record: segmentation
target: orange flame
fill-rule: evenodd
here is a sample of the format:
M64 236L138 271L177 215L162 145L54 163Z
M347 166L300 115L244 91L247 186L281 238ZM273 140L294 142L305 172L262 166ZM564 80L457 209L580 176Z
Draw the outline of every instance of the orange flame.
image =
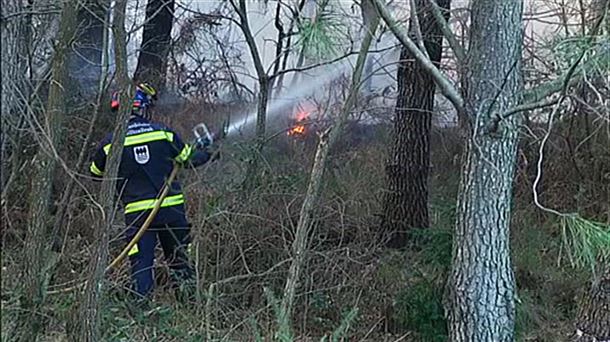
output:
M287 135L292 136L300 136L306 133L306 127L304 123L304 122L308 117L310 113L305 110L302 109L297 112L295 116L296 122L294 126L287 131Z
M300 124L296 125L288 130L287 134L290 136L294 136L301 135L305 133L305 125Z

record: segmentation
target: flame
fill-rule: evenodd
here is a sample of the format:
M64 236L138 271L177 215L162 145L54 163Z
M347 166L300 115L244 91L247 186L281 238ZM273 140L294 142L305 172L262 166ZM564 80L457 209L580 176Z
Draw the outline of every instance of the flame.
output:
M306 133L306 129L305 120L309 117L310 113L302 108L296 113L295 118L296 123L287 131L287 135L292 136L300 136L305 134Z
M298 124L289 129L287 133L290 136L296 136L301 135L305 133L305 125L301 124Z

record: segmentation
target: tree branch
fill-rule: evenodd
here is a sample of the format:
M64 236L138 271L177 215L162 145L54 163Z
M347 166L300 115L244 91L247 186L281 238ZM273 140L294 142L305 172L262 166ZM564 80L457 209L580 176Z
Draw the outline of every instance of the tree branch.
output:
M442 12L443 9L437 4L435 0L429 0L431 7L431 11L444 36L447 40L449 45L454 52L458 65L463 65L466 59L466 52L464 48L458 41L456 37L451 30L450 26Z
M410 0L410 11L411 23L413 31L417 40L417 44L420 50L422 51L426 58L430 59L430 57L425 46L422 33L418 15L417 11L417 7L414 0Z
M577 71L586 71L588 64L579 67L587 52L587 49L583 49L579 56L570 67L567 73L557 79L542 84L525 92L524 97L525 103L516 106L509 109L495 118L491 125L492 129L497 127L499 123L513 115L527 111L537 109L556 104L565 97L569 87L579 82L582 76L574 77ZM592 29L587 40L587 45L591 44L593 40L600 28L608 12L604 11ZM546 98L560 91L560 97L556 99L547 100Z
M284 69L268 77L271 79L275 78L283 74L294 72L301 72L306 71L317 68L323 66L332 64L342 60L352 55L356 55L360 52L353 51L349 51L349 52L330 60L318 63L313 64L303 67L296 67L292 68ZM369 50L369 53L377 53L382 52L393 49L397 46L391 46L386 48L375 50Z
M380 0L372 0L373 4L376 8L379 14L386 24L402 44L409 50L417 62L421 64L422 68L430 74L441 91L441 92L454 106L459 113L464 113L464 102L456 88L452 85L450 81L419 49L415 43L409 38L406 30L398 25L389 12L384 3Z
M240 19L239 25L243 32L247 43L251 52L255 68L260 82L266 77L266 73L253 35L250 29L248 19L246 7L245 0L240 0L238 7L232 0L231 2Z

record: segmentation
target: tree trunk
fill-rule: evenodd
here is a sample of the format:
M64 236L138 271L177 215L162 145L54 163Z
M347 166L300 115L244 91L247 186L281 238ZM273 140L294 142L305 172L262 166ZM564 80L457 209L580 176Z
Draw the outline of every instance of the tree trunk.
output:
M57 161L55 153L61 139L61 125L65 108L65 88L67 84L67 71L66 62L68 50L71 44L76 16L76 0L70 0L64 3L61 15L61 25L52 64L52 75L48 93L47 106L42 125L44 132L37 133L40 140L39 149L34 158L32 165L33 174L30 192L27 234L25 239L23 266L24 271L22 281L24 288L20 299L21 305L21 312L15 337L17 341L35 341L42 327L42 317L40 312L45 299L46 285L48 281L48 265L54 261L49 259L48 222L50 214L52 185L54 178Z
M515 303L515 284L510 255L509 236L513 179L516 161L519 116L514 115L502 121L496 129L489 128L499 113L519 103L519 98L523 85L521 70L522 32L522 16L523 4L521 0L477 0L472 2L472 10L469 55L465 78L465 112L463 120L468 138L463 158L462 176L458 198L456 226L453 245L453 265L448 286L450 304L448 309L449 341L489 341L506 342L514 340Z
M239 26L242 31L252 57L258 80L259 89L258 93L257 104L256 131L255 129L256 140L255 147L252 158L248 166L243 186L247 190L251 190L258 180L260 160L260 155L264 146L266 138L266 118L268 101L270 94L270 78L266 72L253 35L250 28L249 23L247 9L245 0L241 0L237 3L233 0L231 0L231 4L238 15L240 20Z
M74 167L75 170L82 170L87 158L87 154L90 149L90 143L92 139L97 120L106 103L105 92L107 84L107 74L109 67L108 55L109 33L107 22L109 22L111 15L110 0L100 0L99 5L104 10L103 17L107 21L102 23L102 32L101 49L100 53L101 57L101 70L98 81L97 90L97 95L90 123L84 140L81 145L81 149ZM66 185L59 201L52 232L52 236L59 237L62 230L66 222L66 217L69 211L70 203L76 184L76 179L71 178ZM56 242L60 239L56 238Z
M601 257L599 262L601 273L593 282L589 291L582 300L576 320L576 333L573 339L576 342L587 342L610 341L610 258L606 257L603 261Z
M151 82L158 90L164 89L167 67L167 58L171 44L171 33L174 15L175 0L148 0L146 11L146 21L144 25L142 41L134 78L137 81Z
M301 271L305 263L307 250L307 237L314 221L314 214L319 199L322 182L322 178L330 149L338 139L349 114L353 108L361 86L361 78L367 54L377 28L379 19L374 13L369 12L372 16L366 28L367 33L361 45L351 82L348 97L334 126L322 134L316 153L305 198L302 205L292 247L292 253L293 257L284 289L284 293L280 307L280 326L285 328L289 325ZM363 4L370 12L372 8L368 0L364 0Z
M429 226L428 207L429 145L431 121L436 85L430 74L423 69L420 63L416 62L407 48L403 46L398 71L398 98L396 103L392 143L390 147L390 155L386 163L386 172L388 179L388 187L383 200L383 213L381 227L388 247L397 248L405 247L407 240L407 232L409 228L424 228ZM442 36L440 28L431 12L429 0L416 0L417 14L427 52L432 62L438 66L442 53ZM440 0L437 4L448 12L450 0ZM411 23L411 32L415 23Z
M31 73L28 69L31 64L32 15L27 12L33 11L32 1L18 2L3 0L1 6L3 16L10 13L26 12L13 19L6 20L1 23L1 34L4 40L0 46L1 50L0 57L2 61L0 65L1 85L0 100L2 112L0 128L1 132L0 137L0 170L3 204L11 200L7 198L9 193L20 193L23 189L14 189L12 185L16 179L23 179L17 174L23 162L23 127L26 122L26 114L30 105L31 87Z
M578 314L576 320L576 333L572 341L580 342L610 341L610 257L606 255L600 255L598 258L598 265L601 272L593 281L590 289L581 302ZM589 20L591 30L594 27L596 22L606 16L605 20L607 21L606 29L610 32L607 16L610 4L610 0L594 0L590 7ZM585 34L585 29L583 26L583 34Z
M102 75L102 62L104 27L104 23L106 8L101 0L87 0L79 3L77 22L78 31L75 40L72 51L69 57L69 75L71 79L76 81L72 87L74 91L72 95L76 97L82 94L89 94L95 92L100 78Z
M122 154L126 130L131 109L131 101L125 101L133 97L127 72L126 55L125 11L127 0L116 1L114 12L113 29L115 56L117 82L120 90L120 113L116 120L111 147L108 157L100 192L99 201L102 211L94 228L96 245L90 264L85 291L78 313L77 328L73 333L73 339L79 341L100 341L100 305L102 298L102 285L104 274L108 260L108 252L109 232L116 211L115 201L116 181Z

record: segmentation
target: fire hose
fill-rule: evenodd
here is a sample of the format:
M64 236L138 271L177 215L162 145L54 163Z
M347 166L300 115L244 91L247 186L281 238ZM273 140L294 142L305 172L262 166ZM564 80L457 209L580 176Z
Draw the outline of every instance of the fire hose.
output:
M143 224L130 241L116 258L109 264L105 270L107 272L118 265L128 254L130 250L134 247L144 234L156 216L165 198L169 192L170 187L178 172L180 165L175 163L169 176L165 182L164 186L160 194L155 200L153 209L151 211ZM202 137L208 140L209 144L213 144L213 137L204 123L201 123L193 128L193 132L198 142Z
M168 194L172 184L180 168L180 164L175 163L169 177L167 178L159 195L155 200L154 205L151 211L143 224L117 257L106 267L104 273L106 273L120 264L123 259L128 255L130 250L137 244L147 230L159 211L164 200ZM204 123L201 123L193 128L193 132L198 142L203 138L208 140L209 144L213 144L213 137ZM47 294L52 294L69 292L86 284L87 281L81 283L64 289L58 290L47 291Z
M106 267L105 272L107 272L111 269L117 266L128 254L131 249L137 244L148 228L156 216L160 208L163 201L169 192L171 185L177 174L180 167L179 164L174 164L173 168L170 174L165 183L162 191L159 196L155 199L154 206L143 224L136 233L130 241L116 258Z

